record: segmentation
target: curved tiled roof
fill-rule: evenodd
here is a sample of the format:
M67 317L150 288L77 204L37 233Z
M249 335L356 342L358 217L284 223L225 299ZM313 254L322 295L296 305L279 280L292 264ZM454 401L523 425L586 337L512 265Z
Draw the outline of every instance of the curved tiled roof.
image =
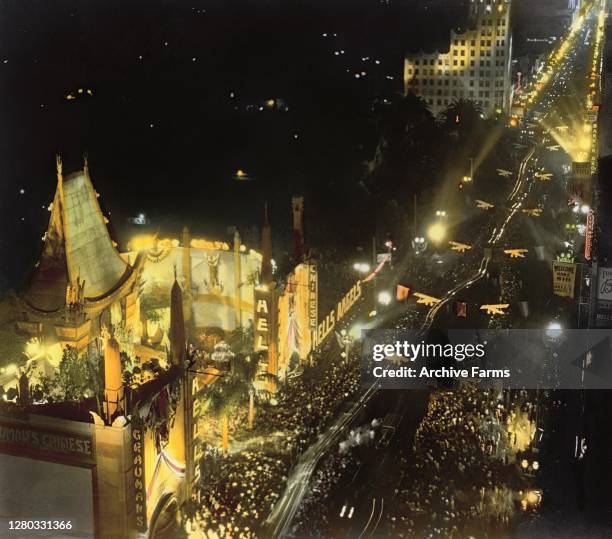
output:
M84 295L86 299L96 299L104 296L113 290L122 280L130 268L117 252L109 235L104 217L97 200L97 196L86 169L70 175L63 180L60 175L45 239L45 246L28 288L23 297L27 304L38 311L53 312L65 307L67 283L84 282Z

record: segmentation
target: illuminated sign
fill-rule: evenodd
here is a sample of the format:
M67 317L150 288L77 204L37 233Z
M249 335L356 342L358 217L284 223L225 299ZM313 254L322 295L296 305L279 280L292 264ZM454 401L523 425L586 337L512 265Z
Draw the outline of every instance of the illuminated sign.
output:
M0 423L0 451L15 453L24 456L30 456L47 460L69 460L75 464L90 465L94 464L94 457L91 437L71 432L52 431L35 427L10 423Z
M146 504L146 491L144 473L144 440L145 434L144 425L137 420L132 422L132 471L134 483L135 503L135 526L138 531L145 532L147 529Z
M255 289L255 309L254 332L254 347L255 351L268 350L269 338L269 331L270 311L269 307L270 301L270 294L268 290L259 287Z
M574 292L576 272L576 267L573 263L558 261L552 261L553 279L553 293L558 296L563 297L567 297L574 298Z
M128 249L131 251L139 251L153 249L161 250L179 247L180 243L178 239L164 238L160 238L151 234L142 234L133 237L128 243ZM202 238L195 238L190 241L190 246L194 248L206 250L220 250L227 251L231 249L228 242L207 240Z
M318 318L318 282L317 267L313 262L308 265L308 305L309 327L311 331L317 330Z
M612 268L606 267L600 267L598 271L598 300L612 302Z
M594 213L592 208L587 215L585 237L585 241L584 256L587 261L590 261L592 258L592 247L594 231Z
M361 296L362 290L361 285L361 281L358 281L337 304L337 308L334 310L332 309L322 322L318 325L317 330L312 332L312 338L313 348L319 346L323 341L331 332L336 324L342 320L342 319L348 312Z
M192 239L190 244L192 248L197 248L205 250L222 250L226 251L230 249L229 244L225 242L215 241L211 241L203 239L199 239L195 238L197 239Z

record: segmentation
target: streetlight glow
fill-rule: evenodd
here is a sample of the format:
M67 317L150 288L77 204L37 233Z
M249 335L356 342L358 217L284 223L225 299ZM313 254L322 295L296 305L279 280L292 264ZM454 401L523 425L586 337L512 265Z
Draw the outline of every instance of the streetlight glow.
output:
M354 270L355 270L360 273L365 274L369 272L370 272L371 268L370 264L361 262L358 262L353 265Z
M440 243L445 239L446 235L446 227L442 223L438 222L430 226L427 231L427 235L430 240L435 243Z
M550 322L547 327L545 333L548 338L555 340L560 338L562 333L562 325L557 322Z
M388 305L391 303L392 299L390 292L386 291L381 291L378 295L378 302L383 305Z

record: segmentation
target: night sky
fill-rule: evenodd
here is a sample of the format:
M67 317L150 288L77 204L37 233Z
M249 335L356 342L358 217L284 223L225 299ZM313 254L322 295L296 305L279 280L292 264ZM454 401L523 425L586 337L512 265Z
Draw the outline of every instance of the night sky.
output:
M264 199L271 203L272 222L281 238L288 233L290 195L304 194L308 217L322 227L329 212L341 211L342 197L349 196L361 173L360 163L369 154L375 123L371 110L374 99L390 98L400 90L403 52L424 42L443 41L462 13L461 2L443 2L422 0L220 1L1 0L0 5L0 164L0 213L4 230L0 236L0 289L19 283L37 256L48 217L46 209L56 187L54 154L62 153L65 174L82 166L82 153L88 151L92 179L121 244L129 232L127 218L144 211L161 235L174 233L185 223L198 233L221 238L233 224L245 229L259 222ZM239 182L232 178L237 169L245 170L252 180ZM266 100L280 98L271 109L265 106Z

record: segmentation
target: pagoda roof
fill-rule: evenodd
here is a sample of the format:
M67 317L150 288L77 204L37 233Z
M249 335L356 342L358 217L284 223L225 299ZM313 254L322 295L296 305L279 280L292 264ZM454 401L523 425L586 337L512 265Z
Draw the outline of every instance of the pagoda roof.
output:
M100 208L94 188L90 179L87 167L64 178L61 172L61 161L58 160L58 184L51 209L49 224L44 238L45 244L39 261L23 298L28 305L38 311L51 313L64 308L66 301L66 292L68 284L84 283L84 300L97 300L109 294L122 282L131 269L128 263L120 257L111 239L106 225L107 221Z

